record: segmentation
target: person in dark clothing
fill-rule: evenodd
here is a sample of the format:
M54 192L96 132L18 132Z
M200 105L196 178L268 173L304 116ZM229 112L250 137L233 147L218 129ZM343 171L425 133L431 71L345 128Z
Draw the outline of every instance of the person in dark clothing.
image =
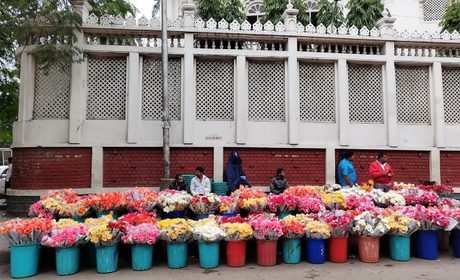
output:
M250 183L247 179L245 175L241 175L237 181L236 180L233 186L233 190L230 191L233 192L241 188L252 188L251 184Z
M284 169L280 168L278 169L277 170L277 175L270 180L270 192L276 195L282 194L284 191L285 190L289 188L288 182L287 181L285 177L285 173Z
M239 178L240 175L244 174L244 173L241 166L242 161L237 152L238 151L232 151L230 158L228 161L227 167L225 168L223 181L228 183L227 184L228 188L228 192L232 192L234 191L233 187L235 183Z
M170 185L169 189L171 190L186 191L187 191L187 184L184 180L182 176L183 175L177 174L175 177L175 181L173 181Z

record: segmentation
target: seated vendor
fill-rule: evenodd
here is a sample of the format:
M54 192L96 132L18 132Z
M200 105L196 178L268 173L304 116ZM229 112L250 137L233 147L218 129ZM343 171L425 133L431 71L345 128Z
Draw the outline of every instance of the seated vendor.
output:
M236 180L233 186L233 189L230 191L233 192L238 189L245 188L250 188L252 187L250 183L247 179L245 175L243 174L242 176L241 174L237 181Z

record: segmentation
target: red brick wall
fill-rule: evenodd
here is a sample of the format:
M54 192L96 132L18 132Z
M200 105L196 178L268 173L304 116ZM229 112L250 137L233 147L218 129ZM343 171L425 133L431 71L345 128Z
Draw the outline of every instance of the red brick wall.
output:
M430 171L429 152L409 151L399 151L357 150L353 150L355 157L353 164L358 178L357 183L360 184L370 179L369 168L370 164L377 159L378 153L383 152L387 153L388 159L388 163L392 168L395 174L394 181L408 183L419 184L425 181L430 181ZM346 150L336 150L336 171L339 161L339 152Z
M447 152L441 152L441 161L440 165L441 171L441 183L447 185L454 187L460 187L460 152L451 152L445 151Z
M160 179L163 178L163 148L104 148L104 180L103 187L126 187L130 188L137 187L156 187L160 186ZM177 173L184 174L195 174L195 169L198 165L204 167L206 177L213 178L213 148L171 148L170 161L170 171L172 179Z
M50 189L79 188L91 188L91 172L92 152L92 148L18 148L13 151L12 189L27 189L31 190Z
M236 150L242 160L242 168L251 184L255 186L269 186L269 182L272 177L276 175L277 168L283 168L286 173L286 178L290 186L303 185L323 185L325 182L325 150L319 149L282 149L260 148L226 148L224 151L224 170L226 166L232 151Z

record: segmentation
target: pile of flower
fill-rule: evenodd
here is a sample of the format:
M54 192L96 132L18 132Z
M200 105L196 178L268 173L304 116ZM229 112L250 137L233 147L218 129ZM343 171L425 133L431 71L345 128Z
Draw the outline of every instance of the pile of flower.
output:
M331 230L331 237L347 237L353 226L353 216L341 210L337 210L333 212L324 212L319 215L319 220L329 225Z
M381 237L391 229L387 221L371 212L365 211L359 215L354 218L352 232L353 234L358 235L365 237Z
M443 215L456 221L457 223L455 227L455 229L460 229L460 209L458 208L445 208L440 210Z
M204 196L195 195L195 196L191 198L189 206L190 209L197 214L203 215L204 214L212 213L220 207L221 201L219 197L215 194L211 193Z
M330 193L320 192L320 195L325 206L327 210L333 210L341 208L346 206L345 204L343 195L338 192Z
M344 202L345 206L342 205L344 204L339 205L339 209L356 209L360 207L373 207L374 205L374 200L368 195L363 196L359 196L355 194L350 194L346 196Z
M457 199L445 198L440 198L440 202L439 205L444 206L446 206L450 208L459 208L460 206L460 201L456 200Z
M86 219L85 224L88 228L86 239L98 246L108 246L116 244L120 241L122 237L124 232L126 231L122 223L117 223L117 221L112 219L112 214L96 219Z
M220 212L229 213L235 213L239 212L240 209L234 197L222 196L218 197L221 201Z
M250 188L246 189L240 189L235 191L232 195L236 200L239 207L246 210L250 212L260 212L264 211L266 206L267 200L265 192L257 189Z
M158 225L161 227L160 236L161 239L169 242L185 242L189 240L192 235L194 225L194 221L188 221L184 219L167 219L159 222Z
M253 234L256 239L265 241L270 240L277 240L280 236L284 235L280 224L277 219L265 219L262 217L257 217L249 222L253 229Z
M286 194L282 194L278 195L270 194L267 199L267 204L271 211L274 212L290 212L296 209L300 201L300 197L292 195Z
M124 243L129 244L148 244L150 245L155 244L160 233L160 228L157 224L151 223L143 223L141 224L133 225L129 225L126 227L126 231L122 239Z
M321 188L317 187L302 186L298 186L296 187L291 187L287 189L283 192L286 195L291 195L296 196L302 198L306 196L317 195L320 190L319 189Z
M185 191L166 190L161 192L160 192L157 197L158 202L158 206L163 209L163 211L167 213L175 211L180 211L185 210L188 206L190 202L191 196Z
M451 186L439 185L433 186L417 185L416 188L427 191L435 192L438 196L448 196L455 192Z
M134 190L129 190L124 193L127 204L127 211L134 212L142 209L148 212L152 212L157 203L157 194L155 191L145 188L137 188L137 186Z
M61 217L88 217L92 214L92 210L90 206L87 204L86 200L86 196L84 197L78 197L76 202L70 203L62 206L62 208L59 213L60 218Z
M398 206L405 205L406 203L404 196L401 195L393 191L386 192L386 193L380 190L374 190L369 193L372 195L374 202L376 206L384 207L393 206Z
M283 233L283 237L292 239L293 238L300 238L304 236L305 234L305 224L292 220L287 220L283 219L278 222L281 226Z
M41 196L39 202L35 203L30 206L29 216L42 218L45 217L48 219L52 219L54 216L59 214L67 204L73 203L77 202L78 193L73 191L70 189L65 189L61 192L56 190L54 191L49 191L48 195Z
M388 223L390 227L390 232L389 230L388 234L398 236L409 236L411 235L420 228L420 222L416 221L415 219L404 217L404 216L401 212L397 211L395 213L391 215L384 218L384 220Z
M246 223L249 221L248 218L242 218L239 213L237 216L231 217L218 216L217 215L216 220L219 225L226 223L239 223L241 224Z
M88 232L88 228L86 225L77 223L71 220L61 219L56 225L48 234L44 235L41 241L41 244L48 247L56 247L60 248L67 247L74 247L87 243L86 236Z
M6 234L9 244L28 244L33 243L40 242L45 234L49 233L54 227L53 221L41 218L35 218L30 220L20 219L15 219L4 223L0 223L0 234Z
M158 223L157 222L155 218L157 216L152 212L147 212L141 209L140 207L139 212L138 212L126 214L122 216L118 219L118 222L123 222L129 225L154 224Z
M330 237L331 233L328 224L317 221L314 221L306 225L305 230L305 234L306 238L313 239L326 239Z
M298 209L303 212L308 214L309 213L317 213L321 211L325 210L325 206L322 201L321 197L318 195L312 195L310 196L306 196L302 198L298 206Z
M444 229L449 231L455 227L458 223L457 221L451 218L446 216L443 212L436 208L430 208L428 209L421 205L415 206L416 212L413 218L419 222L420 222L420 230L435 230Z
M88 205L96 211L99 212L103 212L118 211L126 208L126 200L124 194L119 192L105 192L92 195L88 195L87 200Z
M219 241L223 239L225 235L224 231L220 228L214 218L210 218L208 219L203 219L196 222L193 231L193 239L200 242L215 242Z

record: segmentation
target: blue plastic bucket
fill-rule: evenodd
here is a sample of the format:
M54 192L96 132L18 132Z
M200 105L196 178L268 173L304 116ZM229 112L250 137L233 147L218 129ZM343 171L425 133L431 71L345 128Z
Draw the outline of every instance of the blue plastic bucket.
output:
M85 223L86 217L70 217L70 219L79 223Z
M181 210L183 211L173 211L168 213L164 212L164 219L171 219L180 218L184 218L185 210Z
M208 214L196 214L196 219L197 221L200 220L204 219L209 218L210 213L206 213Z
M106 216L110 214L110 212L96 212L97 216L97 218L99 218L103 216ZM113 213L112 218L114 219L118 219L119 217L119 212L117 211L113 211Z
M390 255L391 259L398 261L409 261L410 259L410 236L397 236L389 235L389 247Z
M40 250L41 249L40 241L35 243L25 244L9 244L10 248L11 268L11 278L22 278L31 276L36 275L38 271Z
M451 235L453 239L453 253L456 258L460 258L460 230L456 229L454 229L451 231Z
M132 264L132 269L136 271L148 270L152 267L153 253L153 243L152 245L146 244L132 244L131 246Z
M97 246L96 244L96 250L97 272L99 273L108 273L112 272L117 271L118 267L119 252L118 248L118 244L114 244L116 245L104 246Z
M219 242L209 242L209 243L198 241L199 254L200 266L202 268L209 269L217 267L219 264Z
M278 220L280 220L287 216L291 214L291 212L279 212L278 215Z
M188 242L167 242L167 246L168 266L170 268L182 268L186 266L187 264L187 254Z
M75 246L77 247L55 248L56 254L56 265L57 275L61 276L74 274L78 272L79 268L80 250L80 246Z
M283 261L284 263L295 264L300 262L301 258L301 239L299 238L291 238L293 239L286 238L282 238Z
M230 218L231 217L235 217L239 214L237 212L233 213L229 213L223 212L222 211L221 216Z
M94 243L90 242L86 243L84 250L85 252L85 255L84 253L86 265L91 266L95 266L97 265L96 256L96 247Z
M325 263L325 254L326 250L325 245L325 240L323 239L313 239L307 238L306 241L307 260L309 263L316 264L321 264Z
M417 254L418 258L424 259L433 260L438 258L438 231L436 230L431 231L427 230L420 230L418 231L417 242Z

